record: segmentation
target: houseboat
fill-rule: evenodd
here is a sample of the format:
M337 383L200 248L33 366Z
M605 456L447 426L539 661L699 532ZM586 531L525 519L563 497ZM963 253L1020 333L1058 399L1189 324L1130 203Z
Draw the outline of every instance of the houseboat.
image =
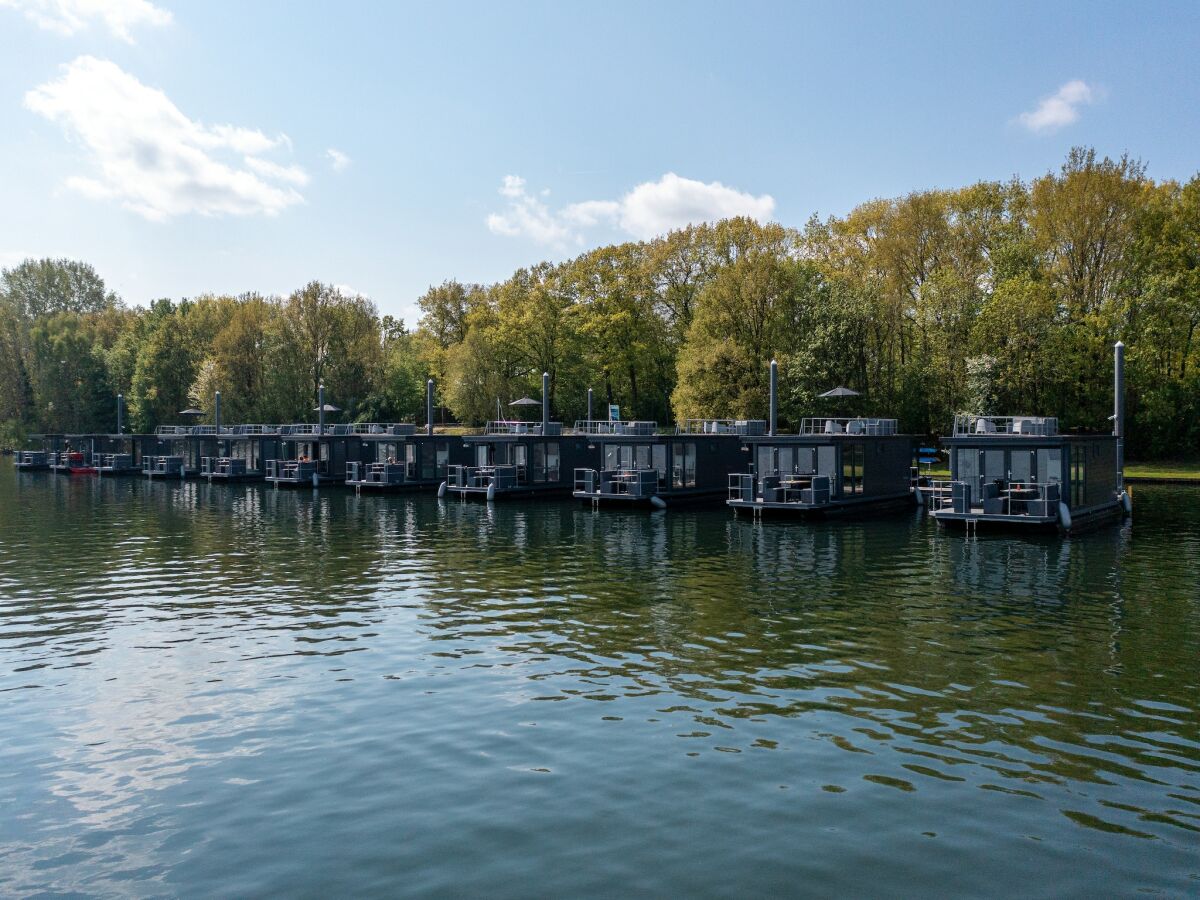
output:
M353 425L294 424L280 426L278 456L265 462L265 480L277 487L304 486L318 487L322 485L344 483L347 471L347 462L364 461L362 435L356 433Z
M748 437L742 441L749 457L749 470L727 476L727 505L737 513L748 512L754 516L785 515L805 517L870 513L911 506L916 501L912 481L913 438L898 433L897 420L889 418L840 417L803 418L796 434L780 434L777 425L777 365L772 360L770 380L770 418L766 433Z
M420 432L415 424L356 424L352 429L361 437L363 450L359 459L346 462L345 484L359 492L365 491L377 493L437 488L448 479L450 467L470 464L473 456L461 438L435 434L433 422L434 380L428 379L426 387L426 424Z
M280 433L281 426L270 424L240 424L221 429L216 446L216 455L201 457L200 477L210 482L231 483L263 480L266 474L268 463L279 458L282 441Z
M429 429L419 432L414 424L395 424L370 424L353 426L361 438L363 450L360 459L347 462L345 484L359 491L386 492L437 488L448 479L451 466L467 465L473 457L461 438L435 434Z
M567 495L572 493L574 468L594 466L595 449L586 436L563 431L562 423L549 421L548 407L549 377L543 373L542 422L531 422L499 420L487 423L484 434L465 436L462 441L470 456L470 463L450 465L445 485L439 488L439 494L448 493L461 499L499 499L507 497L537 495Z
M952 435L942 440L950 455L951 480L935 483L930 493L930 514L940 525L955 526L973 531L982 528L1010 528L1076 531L1117 519L1133 510L1123 480L1124 379L1123 343L1115 346L1114 426L1111 434L1061 434L1056 417L961 415L955 418Z
M50 452L43 450L21 450L14 453L14 466L16 470L28 472L37 471L48 471L50 467Z
M911 479L912 442L909 436L898 434L896 419L819 417L802 419L797 434L769 434L746 439L751 462L749 472L729 475L727 505L737 512L747 511L754 515L785 514L804 516L841 514L911 506L915 502Z
M50 469L57 474L76 475L95 474L97 469L92 465L90 451L71 449L72 445L69 441L66 449L51 454Z
M647 506L661 510L673 505L719 499L725 491L729 474L744 464L743 438L766 432L766 422L761 420L710 420L685 420L670 434L660 434L656 423L649 421L601 421L587 420L575 423L575 433L586 436L596 462L595 467L582 467L574 469L573 496L597 506Z
M136 475L142 472L140 462L136 459L135 452L131 449L126 452L93 452L92 463L99 477L116 477Z

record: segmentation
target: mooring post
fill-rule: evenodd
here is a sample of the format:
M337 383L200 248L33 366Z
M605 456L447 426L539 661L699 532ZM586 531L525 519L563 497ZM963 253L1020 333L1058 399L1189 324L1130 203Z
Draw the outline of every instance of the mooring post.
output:
M1125 404L1124 365L1124 342L1118 341L1114 347L1114 399L1113 434L1116 438L1116 451L1117 483L1120 490L1124 490L1124 426Z
M773 358L770 362L769 397L769 435L775 436L777 431L777 362Z
M426 430L426 434L430 436L434 435L434 422L433 418L434 404L434 390L435 384L433 378L428 378L426 388L426 415L427 419Z

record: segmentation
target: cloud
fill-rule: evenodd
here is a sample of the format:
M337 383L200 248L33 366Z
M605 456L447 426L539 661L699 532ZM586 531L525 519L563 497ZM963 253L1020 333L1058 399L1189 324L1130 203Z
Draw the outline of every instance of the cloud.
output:
M185 116L162 91L145 85L109 61L83 55L64 67L62 77L27 91L23 102L28 109L59 125L85 150L95 173L67 178L66 186L97 200L112 200L154 222L192 213L204 215L274 215L304 200L293 186L307 184L308 176L298 165L284 165L262 158L262 154L291 146L286 134L271 138L258 130L228 125L206 126Z
M1041 100L1035 109L1020 114L1017 118L1018 122L1033 133L1044 133L1053 131L1078 121L1080 106L1094 103L1099 97L1099 92L1093 87L1081 80L1076 79L1063 84L1056 93Z
M326 156L331 162L332 168L336 171L343 171L350 165L352 161L348 155L341 151L334 148L330 148L326 150Z
M511 237L524 236L537 242L563 248L584 243L583 230L602 226L617 227L638 239L648 239L677 228L738 216L746 216L761 221L769 219L775 209L775 200L769 195L754 196L714 181L707 183L667 173L657 181L640 183L618 200L589 200L568 205L557 211L527 191L525 180L515 175L506 175L498 192L508 200L507 210L487 216L486 224L493 233Z
M145 0L0 0L0 7L8 7L23 12L26 18L42 28L68 37L90 27L93 22L101 22L112 35L129 43L134 43L130 29L142 26L162 27L172 23L171 13Z

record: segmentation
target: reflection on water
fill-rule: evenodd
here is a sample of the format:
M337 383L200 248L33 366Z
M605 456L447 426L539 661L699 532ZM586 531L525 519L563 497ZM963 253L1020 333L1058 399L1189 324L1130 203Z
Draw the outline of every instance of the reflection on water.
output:
M961 538L915 515L837 524L758 523L714 510L624 514L565 503L487 504L235 486L3 474L0 486L0 893L388 894L787 893L1040 893L1194 893L1200 881L1200 494L1140 488L1135 524L1069 539Z

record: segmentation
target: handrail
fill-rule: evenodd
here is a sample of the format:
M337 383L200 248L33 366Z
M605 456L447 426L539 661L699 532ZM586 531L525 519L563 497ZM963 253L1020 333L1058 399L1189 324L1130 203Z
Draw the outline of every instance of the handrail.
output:
M658 434L658 422L645 420L637 421L585 420L575 420L573 430L578 434L601 435L651 436Z
M802 418L798 434L806 435L827 434L842 434L872 436L896 435L898 422L893 418L825 417Z
M542 422L531 422L512 420L495 420L487 422L484 434L493 435L543 435ZM550 422L545 436L560 436L562 432L562 424L558 422Z
M715 434L728 434L752 436L765 435L767 431L767 424L765 420L751 419L686 419L676 425L676 434L694 434L698 435Z
M955 415L953 430L953 436L1056 436L1059 432L1057 417L1007 416L999 416L968 414Z

